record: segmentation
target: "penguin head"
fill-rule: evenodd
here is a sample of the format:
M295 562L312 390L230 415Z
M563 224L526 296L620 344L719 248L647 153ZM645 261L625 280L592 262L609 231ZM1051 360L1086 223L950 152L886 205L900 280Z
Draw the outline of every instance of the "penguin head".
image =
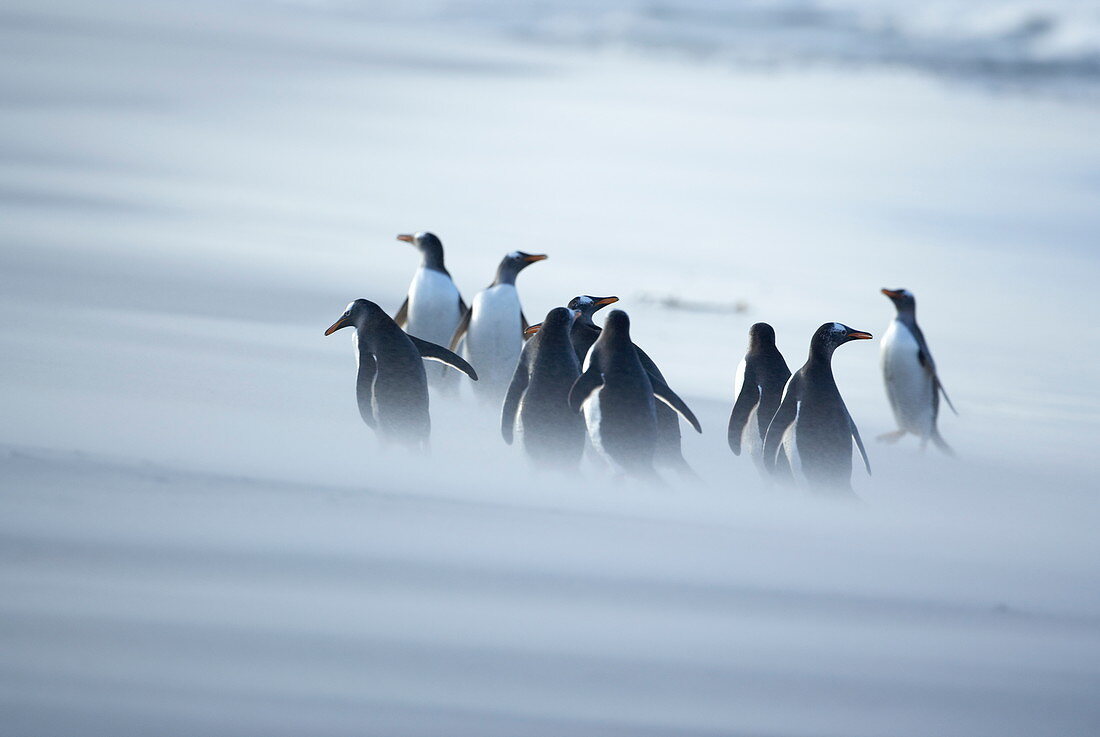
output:
M581 314L579 310L570 308L558 307L548 312L543 322L532 324L524 330L524 334L525 338L529 338L540 332L544 326L551 330L559 328L567 328L571 327L574 320L580 317Z
M497 274L494 284L501 284L514 283L516 275L522 270L531 264L549 258L544 254L531 254L520 251L514 251L505 255L498 267Z
M444 262L443 247L439 238L431 232L420 231L414 234L402 234L397 236L397 240L412 244L422 255L424 265L441 270Z
M355 327L358 331L367 326L368 322L377 317L383 311L377 304L365 299L360 298L348 304L344 314L323 333L327 336L345 327Z
M899 313L908 312L915 312L915 297L909 290L902 288L894 290L884 288L880 291L891 300Z
M556 307L549 311L541 324L541 330L551 331L556 330L566 330L570 327L575 316L575 312L565 307Z
M760 322L751 326L749 332L749 344L750 348L775 346L775 332L772 326L766 323Z
M568 307L579 312L578 317L587 322L591 322L594 313L606 306L619 301L619 298L615 296L603 297L597 297L589 295L580 295L575 297L568 303Z
M853 340L863 340L872 339L872 335L868 332L856 330L838 322L832 322L821 325L813 336L811 343L811 353L818 352L828 356L839 346Z
M618 339L624 337L629 341L630 319L626 312L617 309L610 312L604 326L601 338L612 339Z

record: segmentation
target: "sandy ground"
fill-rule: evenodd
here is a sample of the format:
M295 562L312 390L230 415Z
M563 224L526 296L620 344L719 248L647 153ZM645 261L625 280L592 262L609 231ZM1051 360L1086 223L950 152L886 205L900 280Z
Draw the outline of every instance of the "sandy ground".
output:
M1100 598L1094 453L1100 418L1091 292L1098 278L1099 109L1086 103L992 94L898 73L809 70L765 73L459 34L453 28L289 5L11 3L0 13L0 407L8 420L0 429L0 732L15 735L533 734L988 735L1086 734L1100 729ZM519 278L531 319L579 293L620 295L641 343L702 418L705 434L685 436L685 453L708 483L700 488L624 489L591 467L582 478L536 477L471 403L437 403L430 460L380 450L355 412L349 340L320 334L355 296L396 308L417 260L394 234L423 228L442 235L452 273L468 298L489 280L502 253L517 248L551 255ZM959 460L869 442L874 477L854 477L862 503L838 506L766 489L724 443L733 372L751 322L770 321L793 368L815 326L834 319L880 335L892 314L881 287L909 287L959 415L941 420ZM838 382L866 440L892 427L877 368L877 343L844 346L835 360ZM746 303L745 313L674 311L652 301L670 295L708 304Z

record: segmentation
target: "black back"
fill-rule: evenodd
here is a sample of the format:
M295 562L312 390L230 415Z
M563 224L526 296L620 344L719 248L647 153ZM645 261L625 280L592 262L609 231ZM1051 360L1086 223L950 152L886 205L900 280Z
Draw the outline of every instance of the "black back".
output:
M745 371L740 393L735 399L728 429L728 441L735 454L739 454L742 435L746 423L751 415L752 409L756 408L757 431L761 439L766 435L767 429L781 402L784 387L791 374L786 362L776 345L774 328L766 323L756 323L750 328L748 349L745 358Z
M356 300L356 305L365 312L365 318L356 325L360 368L357 384L357 395L361 413L372 409L379 432L385 436L409 442L426 441L430 433L430 418L426 374L420 353L404 331L376 304L367 300Z
M796 442L803 475L810 484L818 488L846 490L851 489L852 443L854 438L870 473L870 469L861 439L836 385L831 366L831 359L836 347L851 340L871 337L868 333L853 330L839 323L826 323L817 330L812 338L807 362L791 377L779 407L768 428L765 443L765 460L773 464L784 434L791 424L795 424Z
M512 431L517 415L523 430L524 449L532 459L546 465L577 465L583 452L585 431L583 418L568 406L569 391L581 372L570 336L574 311L560 307L548 311L539 331L524 346L502 409L502 433L506 441L511 442Z
M625 312L616 309L610 313L605 327L592 347L588 375L598 374L600 414L599 438L593 440L600 444L604 453L629 472L641 474L651 473L657 437L656 404L650 379L641 362L630 338L629 319Z
M476 373L467 362L441 346L409 336L376 303L359 298L350 304L342 317L326 331L326 335L346 327L355 327L358 362L356 389L358 406L363 420L376 429L381 437L417 444L426 444L430 433L430 422L426 374L423 364L425 358L444 362L466 373L476 381Z
M576 352L583 368L584 361L591 347L599 337L601 329L593 320L594 313L617 300L616 297L595 297L588 295L579 295L571 300L568 306L579 313L572 326L570 335ZM656 406L657 426L657 443L655 457L658 463L676 468L689 474L693 473L682 455L681 434L677 412L659 401ZM664 377L656 363L639 347L635 344L635 349L643 367L651 378L664 382Z

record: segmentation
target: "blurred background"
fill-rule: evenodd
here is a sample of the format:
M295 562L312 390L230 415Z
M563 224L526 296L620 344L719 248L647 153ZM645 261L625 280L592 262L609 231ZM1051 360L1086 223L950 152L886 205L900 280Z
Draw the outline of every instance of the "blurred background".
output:
M1072 0L609 2L110 1L98 3L8 0L0 12L0 363L0 691L5 734L550 734L986 735L1086 734L1100 729L1100 598L1094 449L1100 430L1094 287L1100 274L1100 2ZM576 479L537 476L498 436L497 418L464 399L433 404L433 454L427 459L382 451L354 408L354 359L346 335L321 336L354 297L397 309L419 259L396 233L435 231L447 248L447 265L467 300L491 281L502 254L517 249L550 256L521 275L518 290L532 322L577 294L619 295L640 343L703 421L704 435L684 434L684 453L707 483L664 490L622 488L593 467ZM769 321L791 368L801 365L812 330L833 319L880 336L894 312L879 288L911 288L942 378L960 413L940 418L959 459L871 441L893 427L877 361L878 341L844 346L834 360L838 384L868 445L875 476L853 475L861 504L833 505L764 488L747 459L732 457L724 439L735 369L752 322Z

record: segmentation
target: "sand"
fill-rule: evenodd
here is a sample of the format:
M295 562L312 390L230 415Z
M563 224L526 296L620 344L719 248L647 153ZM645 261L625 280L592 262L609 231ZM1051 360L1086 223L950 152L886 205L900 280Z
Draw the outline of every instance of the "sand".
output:
M1100 728L1100 601L1094 449L1100 423L1091 293L1098 277L1099 108L1087 101L991 91L895 68L753 70L621 50L531 43L466 26L295 4L14 3L0 17L0 351L0 552L0 710L10 735L542 734L989 735L1085 734ZM618 294L642 345L702 419L704 435L685 432L684 451L706 485L629 489L590 466L580 478L536 476L469 399L435 403L433 451L428 460L381 448L357 416L350 340L321 333L356 296L397 309L417 259L395 234L429 228L443 237L450 269L467 298L487 283L507 250L551 254L518 279L532 321L576 294ZM880 335L892 315L882 287L909 287L958 415L940 421L958 460L871 440L893 427L877 367L877 341L843 346L835 360L838 383L869 447L874 477L853 476L860 503L836 504L766 488L724 441L735 367L753 321L773 323L791 367L801 364L813 328L832 319ZM745 304L745 312L670 309L660 301L671 295L702 305Z

